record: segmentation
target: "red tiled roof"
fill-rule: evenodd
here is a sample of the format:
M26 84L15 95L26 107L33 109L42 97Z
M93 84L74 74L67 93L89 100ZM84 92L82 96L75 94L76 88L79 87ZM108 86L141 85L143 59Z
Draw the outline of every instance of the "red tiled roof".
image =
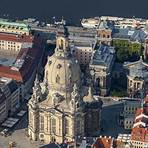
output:
M102 138L98 138L93 146L93 148L110 148L112 143L112 139L111 138L103 137Z
M21 81L22 83L23 79L19 71L13 70L12 71L11 67L4 66L0 65L0 77L4 77L11 78L17 81Z
M143 123L147 124L148 120L146 117L147 115L145 111L145 108L141 108L137 109L135 117L135 120L134 125L139 122L143 122ZM138 126L138 127L142 125L141 124L139 125ZM141 116L140 117L140 115L141 115ZM136 118L137 118L137 119L136 120Z
M143 108L139 108L136 110L136 114L135 117L136 117L143 113L144 109L143 111Z
M120 146L124 143L122 141L115 139L107 137L100 137L102 138L98 138L95 143L94 145L93 143L93 148L110 148L111 146L115 148L121 147Z
M139 141L144 142L147 140L148 142L148 129L144 128L136 127L132 129L131 138L131 140Z
M143 128L141 124L135 127L133 127L131 135L131 140L144 142L147 141L148 141L148 129L144 127ZM140 124L141 122L147 124L148 122L148 121L147 117L146 117L148 114L148 107L146 106L145 105L148 101L148 97L147 97L144 99L144 107L142 108L137 109L136 113L135 118L141 115L143 116L139 117L141 118L135 119L135 123L134 125L139 122ZM144 116L145 114L146 116Z
M38 39L35 39L36 44L35 44L33 48L23 49L21 49L17 57L17 59L22 58L24 59L24 62L22 66L18 71L14 69L11 69L11 67L4 66L0 65L0 77L6 77L11 78L17 81L22 82L23 82L29 79L35 69L36 67L37 69L37 65L39 61L43 50L42 49L42 40L37 38ZM23 58L22 55L26 55ZM25 54L24 53L25 51Z
M29 43L33 42L34 37L31 35L19 35L4 33L0 33L0 40L8 41L17 42L31 42Z

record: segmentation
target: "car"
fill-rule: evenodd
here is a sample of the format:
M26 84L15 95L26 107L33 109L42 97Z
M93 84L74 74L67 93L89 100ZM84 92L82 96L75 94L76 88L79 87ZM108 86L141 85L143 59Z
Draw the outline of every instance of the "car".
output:
M5 129L1 131L1 135L6 136L8 135L9 130L10 129L6 128Z

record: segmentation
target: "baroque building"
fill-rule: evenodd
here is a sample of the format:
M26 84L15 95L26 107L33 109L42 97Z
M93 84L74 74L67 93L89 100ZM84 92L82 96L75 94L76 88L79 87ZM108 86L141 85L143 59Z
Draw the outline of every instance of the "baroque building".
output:
M139 61L133 62L128 62L124 64L124 66L127 71L127 91L129 96L132 97L140 97L141 95L141 90L143 91L144 95L147 95L148 91L148 79L147 81L148 75L148 64L142 60L142 57Z
M68 39L64 37L57 37L57 45L55 50L55 54L53 56L49 57L47 63L45 67L45 73L44 80L41 84L36 77L35 84L33 90L33 94L28 104L29 108L29 118L28 133L30 138L34 140L40 140L46 142L44 143L48 143L51 141L55 141L61 143L66 140L71 142L75 140L79 137L84 137L86 129L85 122L95 121L95 126L88 124L88 128L92 127L92 131L99 131L99 127L101 108L102 104L99 102L93 102L89 103L83 101L83 97L81 93L81 73L78 61L72 56L69 46ZM96 115L91 115L96 111ZM90 115L92 120L90 121L89 119ZM94 103L94 108L92 107ZM89 110L88 112L87 107Z
M114 47L101 44L100 46L97 46L95 51L93 52L89 66L90 72L92 79L93 83L93 87L95 91L95 94L99 95L104 96L108 95L111 87L111 84L112 70L115 58L115 52Z

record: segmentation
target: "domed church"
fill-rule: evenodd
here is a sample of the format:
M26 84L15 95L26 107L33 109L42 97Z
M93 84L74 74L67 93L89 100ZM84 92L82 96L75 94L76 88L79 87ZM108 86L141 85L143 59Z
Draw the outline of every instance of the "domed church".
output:
M55 141L62 144L65 140L69 142L75 141L77 137L84 137L87 133L89 136L89 131L99 131L100 124L99 126L101 108L102 104L99 102L91 103L94 102L92 97L92 102L85 102L83 101L81 81L81 72L78 61L75 59L71 53L67 37L57 37L55 53L50 57L48 57L47 63L45 67L45 72L44 79L42 83L40 83L37 76L34 83L33 92L32 98L29 100L28 104L29 116L28 133L30 138L35 141L38 140L48 143L52 141Z

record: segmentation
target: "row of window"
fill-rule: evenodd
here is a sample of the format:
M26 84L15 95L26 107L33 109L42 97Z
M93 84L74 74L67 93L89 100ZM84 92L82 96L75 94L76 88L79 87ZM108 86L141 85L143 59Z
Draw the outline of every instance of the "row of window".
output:
M8 45L8 47L17 48L15 47L20 48L20 46L10 45ZM4 44L0 44L0 46L7 46Z
M9 44L16 44L16 42L12 42L8 41L0 40L0 44L1 43L7 42Z
M126 121L126 124L133 124L133 121Z
M98 34L98 37L108 38L112 37L110 35L102 34L104 35Z
M51 131L52 133L56 133L57 132L57 128L55 127L57 127L57 123L55 118L51 118L50 123L51 127L50 125ZM40 116L40 130L43 131L44 131L44 116ZM69 123L68 119L65 119L65 134L69 134ZM47 123L48 123L48 122L47 121ZM48 125L47 126L48 128ZM59 126L59 128L60 128L60 127Z
M124 110L127 111L136 111L137 109L137 107L125 107Z
M5 31L9 32L14 33L24 34L24 32L16 31L10 30L6 30L2 29L4 30L0 30L1 32L5 32Z
M19 49L13 48L8 47L7 49L3 47L0 47L0 49L5 50L9 50L18 51L20 49L18 48Z

